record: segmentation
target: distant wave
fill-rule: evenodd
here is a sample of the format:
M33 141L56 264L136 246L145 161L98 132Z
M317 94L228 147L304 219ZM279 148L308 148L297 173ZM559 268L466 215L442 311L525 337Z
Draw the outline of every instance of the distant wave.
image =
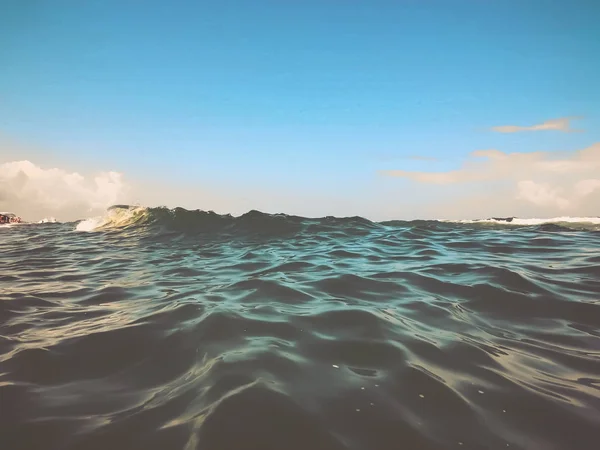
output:
M47 217L45 218L44 218L37 222L40 224L47 223L58 223L58 221L53 217Z
M240 231L276 234L295 232L316 227L323 229L335 229L339 227L372 228L380 225L360 217L338 218L330 216L323 218L313 219L283 214L269 214L254 210L237 217L227 214L218 214L212 211L192 210L177 207L172 209L161 207L152 208L140 206L116 205L109 208L104 216L91 218L76 223L76 231L102 231L120 229L129 229L133 227L145 226L160 227L170 230L183 231L225 231L236 232Z
M513 228L534 227L541 231L600 231L600 217L576 217L563 216L551 218L518 218L514 217L502 218L495 218L468 220L440 220L440 222L449 223L460 225L468 225L485 228Z
M578 217L560 216L562 217L546 218L517 218L515 217L499 218L477 219L473 220L455 220L441 219L440 221L444 222L467 223L471 224L482 223L498 223L523 226L532 226L546 224L600 224L600 217Z
M104 216L90 218L77 222L75 229L82 232L88 232L126 229L143 226L154 226L176 231L227 231L234 232L241 231L271 234L290 233L304 231L331 231L341 227L346 232L360 233L376 227L392 227L434 229L438 228L446 230L450 227L464 227L502 229L533 227L543 231L600 231L600 217L515 218L517 217L474 219L401 220L374 222L362 217L336 217L308 218L284 214L269 214L254 210L237 217L227 214L218 214L212 211L190 210L178 207L171 209L164 207L153 208L141 206L117 205L108 208Z

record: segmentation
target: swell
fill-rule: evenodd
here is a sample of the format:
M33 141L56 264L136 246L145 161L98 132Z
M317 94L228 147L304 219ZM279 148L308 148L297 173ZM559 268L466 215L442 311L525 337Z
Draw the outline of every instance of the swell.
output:
M308 219L254 212L243 219L200 212L159 209L142 213L134 223L118 222L91 234L74 232L72 223L2 229L0 251L4 254L0 298L0 442L8 442L11 449L102 449L114 447L136 449L397 449L505 448L557 450L596 448L600 417L600 305L598 275L600 248L597 232L545 232L536 225L497 229L477 225L434 222L371 223L360 218Z
M482 230L516 230L526 228L542 232L600 231L600 218L593 218L517 219L513 220L499 219L450 221L446 220L422 220L373 222L360 216L348 217L336 217L308 218L284 214L269 214L254 210L237 217L227 214L218 214L212 211L190 210L179 207L171 209L164 207L149 208L140 206L116 205L108 209L105 216L79 221L75 227L80 231L105 231L118 229L123 230L138 227L153 227L165 231L178 232L211 233L218 232L233 235L244 233L277 236L283 236L301 233L310 234L322 233L333 236L364 236L382 227L404 231L408 235L416 238L429 236L432 232L445 232L455 229L464 232Z

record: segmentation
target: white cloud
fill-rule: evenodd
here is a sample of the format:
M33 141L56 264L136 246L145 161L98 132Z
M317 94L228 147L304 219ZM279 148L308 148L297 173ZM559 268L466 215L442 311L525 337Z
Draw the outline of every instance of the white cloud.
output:
M579 118L577 117L566 117L562 118L552 119L539 124L528 126L521 126L511 125L497 126L492 128L493 131L501 133L511 133L527 131L543 131L552 130L564 132L579 132L584 130L579 130L570 128L570 121Z
M443 185L445 195L454 190L457 207L453 210L462 214L472 215L473 211L465 211L457 205L469 206L487 214L494 215L499 208L511 215L523 215L531 217L533 213L546 214L597 215L600 202L600 142L580 151L567 153L563 152L506 153L496 150L484 150L473 152L460 169L446 172L413 172L400 170L384 172L388 176L407 178L421 184L433 187ZM479 206L474 202L465 202L465 197L477 195Z
M226 181L220 184L207 185L201 181L187 184L170 176L158 183L154 180L128 177L126 182L123 174L115 172L105 172L89 175L57 168L41 167L28 160L0 163L0 211L11 211L29 221L38 221L45 217L54 217L61 222L104 215L107 207L116 204L138 204L151 207L161 206L208 210L223 214L241 215L252 209L273 213L281 213L315 216L335 215L339 216L360 214L370 216L377 216L377 207L363 200L363 207L357 206L357 199L337 193L312 193L304 191L296 191L282 187L275 191L252 186L232 185Z
M582 180L578 182L575 186L575 190L578 196L586 196L592 193L596 190L600 190L600 179L585 179L587 180Z
M553 187L548 183L538 183L531 180L518 181L518 190L517 199L522 199L539 206L548 206L555 207L561 210L567 209L571 201L561 196L563 189L559 187Z
M91 177L87 177L75 172L69 172L56 168L43 168L27 160L0 163L0 209L11 211L29 220L38 220L44 217L55 217L60 220L73 220L104 211L108 207L123 200L129 188L124 181L122 174L115 172L103 172Z
M220 185L204 185L201 181L185 184L171 176L158 183L153 180L133 179L117 172L87 173L50 167L24 159L0 164L0 210L9 210L31 221L53 216L62 221L79 219L103 214L108 206L119 203L194 208L238 215L251 209L308 216L359 215L375 220L429 218L472 218L498 216L540 217L597 215L600 202L600 143L580 151L564 153L546 152L524 153L507 153L496 150L480 150L472 153L459 169L446 172L427 172L393 171L385 174L404 178L406 183L397 183L388 178L381 178L364 189L359 196L343 193L298 191L281 187L275 191L223 181Z

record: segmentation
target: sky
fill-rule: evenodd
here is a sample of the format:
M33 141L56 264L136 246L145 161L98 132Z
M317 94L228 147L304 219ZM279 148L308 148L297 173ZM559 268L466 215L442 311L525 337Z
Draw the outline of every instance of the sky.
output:
M600 32L597 25L600 3L594 0L399 0L389 1L293 0L217 1L93 0L5 0L0 18L0 210L10 210L31 221L50 216L69 221L100 213L112 203L129 203L208 210L238 215L250 210L308 216L363 216L372 220L438 218L596 216L600 214Z

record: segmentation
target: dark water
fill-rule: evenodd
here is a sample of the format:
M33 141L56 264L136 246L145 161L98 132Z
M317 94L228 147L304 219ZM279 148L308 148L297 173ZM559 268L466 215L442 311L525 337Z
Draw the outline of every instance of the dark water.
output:
M376 224L360 218L315 220L250 213L238 219L197 212L156 210L95 232L74 232L76 224L28 225L0 228L0 449L224 449L382 449L597 449L600 436L600 232L551 224L537 226L467 225L423 221Z

